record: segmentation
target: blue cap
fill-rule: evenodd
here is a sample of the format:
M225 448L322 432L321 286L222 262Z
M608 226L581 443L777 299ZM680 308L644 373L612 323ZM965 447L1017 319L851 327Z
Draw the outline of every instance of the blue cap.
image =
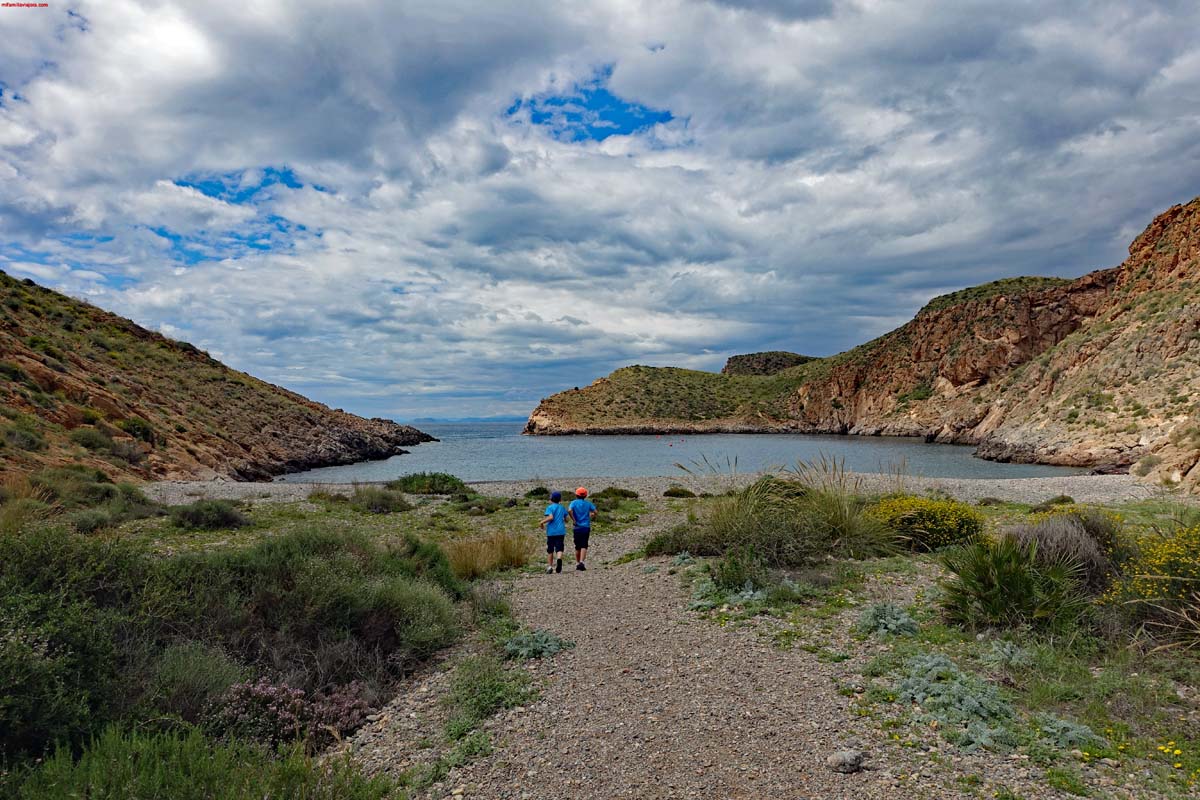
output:
M551 494L550 498L552 502L556 502L560 501L562 496L560 492L555 491Z

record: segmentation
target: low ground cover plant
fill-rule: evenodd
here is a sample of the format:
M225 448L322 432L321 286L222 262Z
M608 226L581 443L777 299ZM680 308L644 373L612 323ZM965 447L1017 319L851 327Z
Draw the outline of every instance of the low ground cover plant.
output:
M422 494L445 495L460 493L469 493L471 489L460 479L452 474L437 472L421 472L402 476L387 483L386 488L392 490L412 494Z
M863 635L872 635L882 638L901 636L910 636L916 634L919 626L909 613L901 607L886 602L871 605L862 612L855 627L856 632Z
M529 701L533 696L530 677L525 671L514 669L507 669L499 658L491 655L465 657L458 665L451 680L450 694L446 701L450 709L450 717L446 726L446 735L451 741L462 739L477 727L483 720L503 709L516 707Z
M903 535L913 549L931 550L965 541L977 536L983 530L983 516L969 505L954 500L902 495L883 498L870 507L870 514Z
M663 497L674 498L695 498L697 495L692 491L684 487L678 486L669 486L663 493Z
M566 640L547 630L538 629L521 632L508 639L504 644L505 657L521 660L548 657L575 646L573 641Z

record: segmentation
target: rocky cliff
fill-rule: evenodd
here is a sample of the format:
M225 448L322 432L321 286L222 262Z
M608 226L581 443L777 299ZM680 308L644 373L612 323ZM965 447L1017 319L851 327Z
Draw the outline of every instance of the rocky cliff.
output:
M78 462L101 468L114 477L179 479L225 477L241 480L264 479L280 473L389 457L433 438L415 429L382 419L364 419L320 404L229 368L189 344L173 341L113 314L0 272L0 471L21 471Z
M1200 482L1200 198L1162 213L1130 246L1128 259L1119 267L1093 272L1075 280L1036 278L1008 279L935 298L903 327L845 353L792 366L772 374L712 373L641 367L626 368L585 388L546 398L532 414L525 431L533 434L745 430L919 436L938 441L975 444L985 458L1128 469L1156 480Z
M766 351L755 353L730 356L722 370L723 375L772 375L782 371L818 359L811 357L785 351Z

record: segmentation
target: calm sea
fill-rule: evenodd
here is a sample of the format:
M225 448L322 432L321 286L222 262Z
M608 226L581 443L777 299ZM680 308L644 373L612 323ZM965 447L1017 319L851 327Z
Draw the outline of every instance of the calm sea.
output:
M418 426L441 441L412 447L410 453L385 460L318 469L279 477L277 481L330 483L382 481L418 471L449 472L469 481L591 476L598 477L682 475L679 462L691 468L704 459L723 466L735 460L738 472L750 472L790 465L824 455L844 459L847 469L862 472L880 472L903 463L908 474L928 477L1011 478L1080 474L1084 470L1036 465L994 463L972 457L972 447L923 443L920 439L776 434L743 435L735 434L680 436L521 436L521 423L480 423L472 424L426 424Z

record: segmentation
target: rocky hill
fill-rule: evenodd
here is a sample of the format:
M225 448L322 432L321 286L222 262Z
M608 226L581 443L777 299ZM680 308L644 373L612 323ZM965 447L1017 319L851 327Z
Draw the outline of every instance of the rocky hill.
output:
M364 419L320 404L229 368L188 344L171 340L113 314L0 272L0 471L21 471L80 462L124 478L209 478L221 476L242 480L262 479L281 473L392 456L432 437L415 429L382 419Z
M767 351L755 353L730 356L722 370L723 375L771 375L782 371L818 359L814 357L801 355L785 351Z
M1133 470L1154 480L1198 482L1200 478L1200 200L1161 213L1129 247L1129 258L1119 267L1094 272L1077 279L1011 278L935 298L903 327L844 353L791 366L773 374L746 374L736 369L720 374L666 368L628 367L581 389L545 398L527 421L527 434L772 431L918 436L937 441L975 444L983 458Z

